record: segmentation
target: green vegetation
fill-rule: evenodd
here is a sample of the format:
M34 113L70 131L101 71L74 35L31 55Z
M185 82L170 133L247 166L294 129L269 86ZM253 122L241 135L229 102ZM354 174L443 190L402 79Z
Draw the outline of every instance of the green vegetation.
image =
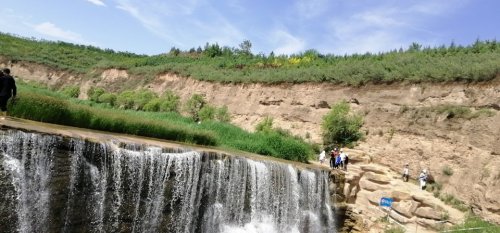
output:
M388 229L387 229L383 232L388 233L402 233L406 232L405 229L399 226L396 226L392 227Z
M470 209L468 205L454 197L453 195L449 194L440 194L439 197L443 202L454 207L455 208L463 212L467 211Z
M500 226L487 222L476 216L471 215L467 217L467 218L463 224L456 225L450 228L451 232L453 232L476 233L480 232L483 233L495 233L500 232Z
M438 113L442 114L446 114L448 119L453 118L461 118L471 120L469 119L477 118L483 115L489 117L493 116L495 113L488 109L481 109L476 111L472 111L469 107L452 105L443 105L439 106L433 107Z
M63 94L27 84L19 80L18 85L19 91L15 103L9 103L9 114L16 117L39 121L99 130L145 136L203 145L218 146L224 148L241 150L291 160L306 162L314 153L311 145L307 144L303 140L280 131L250 133L233 125L227 123L208 120L199 124L189 118L184 117L175 112L150 112L131 110L117 109L106 103L98 103L74 99L69 99ZM223 114L227 114L227 108L221 107ZM106 95L102 94L99 99Z
M139 55L127 52L121 52L89 46L16 37L8 34L0 34L0 55L14 62L23 61L38 63L64 70L86 75L92 78L99 73L94 71L112 68L125 69L134 77L144 81L159 74L172 73L201 80L238 83L250 83L254 82L273 83L327 82L354 85L362 85L366 83L419 82L437 82L460 81L471 82L493 80L500 72L500 47L498 41L476 41L473 45L463 46L452 44L435 48L425 47L414 43L406 50L401 49L379 54L356 54L343 56L328 54L322 54L315 50L308 50L300 54L276 56L274 53L253 55L250 51L252 45L250 41L244 41L237 49L215 44L206 44L203 49L199 47L184 51L174 48L168 53L153 56Z
M324 145L328 145L333 144L343 146L350 145L355 142L362 138L363 135L360 129L363 124L363 118L359 115L350 112L350 107L348 103L343 101L334 105L328 114L323 117L323 121L321 125L322 128L323 142Z
M448 167L450 166L446 166L444 167L443 167L442 171L444 175L448 176L452 176L453 175L453 171L452 168Z

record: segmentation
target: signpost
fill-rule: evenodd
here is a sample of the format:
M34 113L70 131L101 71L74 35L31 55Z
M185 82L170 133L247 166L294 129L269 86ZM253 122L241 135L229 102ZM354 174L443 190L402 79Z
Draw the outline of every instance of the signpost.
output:
M390 208L392 207L393 199L391 198L386 197L382 197L380 200L380 206L382 207L386 207Z

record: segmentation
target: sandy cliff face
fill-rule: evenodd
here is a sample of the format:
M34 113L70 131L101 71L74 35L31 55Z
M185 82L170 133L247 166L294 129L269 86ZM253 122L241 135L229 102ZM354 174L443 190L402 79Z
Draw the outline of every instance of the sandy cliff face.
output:
M387 165L398 172L405 163L409 162L412 177L416 177L421 169L427 168L439 183L443 184L442 193L451 194L458 198L471 204L475 212L486 218L500 223L500 137L500 76L488 83L474 84L451 83L447 84L410 84L368 85L361 87L352 87L322 83L268 85L262 84L224 84L205 82L169 74L159 75L149 83L142 84L123 70L106 70L96 79L91 80L37 66L32 67L28 64L3 64L10 65L14 75L21 79L34 80L52 85L80 84L82 92L80 97L85 98L85 90L94 85L110 88L115 90L125 83L135 83L159 93L168 90L175 91L184 101L195 93L203 94L208 102L218 106L227 105L232 116L233 123L251 131L264 116L272 116L276 125L304 138L310 134L310 141L321 142L321 120L332 105L341 100L351 101L351 108L364 116L365 122L363 129L366 133L366 139L356 148L365 151L375 162ZM475 112L481 109L487 109L488 114L482 114L478 117L469 119L438 112L435 107L447 104L464 106ZM453 175L445 174L444 170L451 170Z

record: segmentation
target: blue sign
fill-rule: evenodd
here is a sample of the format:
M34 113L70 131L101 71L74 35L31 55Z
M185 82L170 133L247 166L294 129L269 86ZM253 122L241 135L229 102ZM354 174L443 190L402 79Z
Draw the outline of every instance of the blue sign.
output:
M391 207L392 203L393 203L393 199L391 198L386 197L382 197L380 201L380 206L385 207Z

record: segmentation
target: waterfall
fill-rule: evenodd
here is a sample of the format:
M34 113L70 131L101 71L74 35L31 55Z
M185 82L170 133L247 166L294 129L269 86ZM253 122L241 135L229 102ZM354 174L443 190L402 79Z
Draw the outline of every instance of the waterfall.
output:
M0 221L12 221L11 228L6 231L19 232L177 232L193 233L204 232L211 233L256 232L302 232L306 233L335 232L328 188L328 172L316 170L297 169L289 164L270 161L260 161L210 152L182 151L143 146L125 145L110 142L98 143L49 135L10 130L2 132L0 140L0 176L8 177L0 185L0 200L5 200L4 206L15 206L15 210L6 208L0 209Z

